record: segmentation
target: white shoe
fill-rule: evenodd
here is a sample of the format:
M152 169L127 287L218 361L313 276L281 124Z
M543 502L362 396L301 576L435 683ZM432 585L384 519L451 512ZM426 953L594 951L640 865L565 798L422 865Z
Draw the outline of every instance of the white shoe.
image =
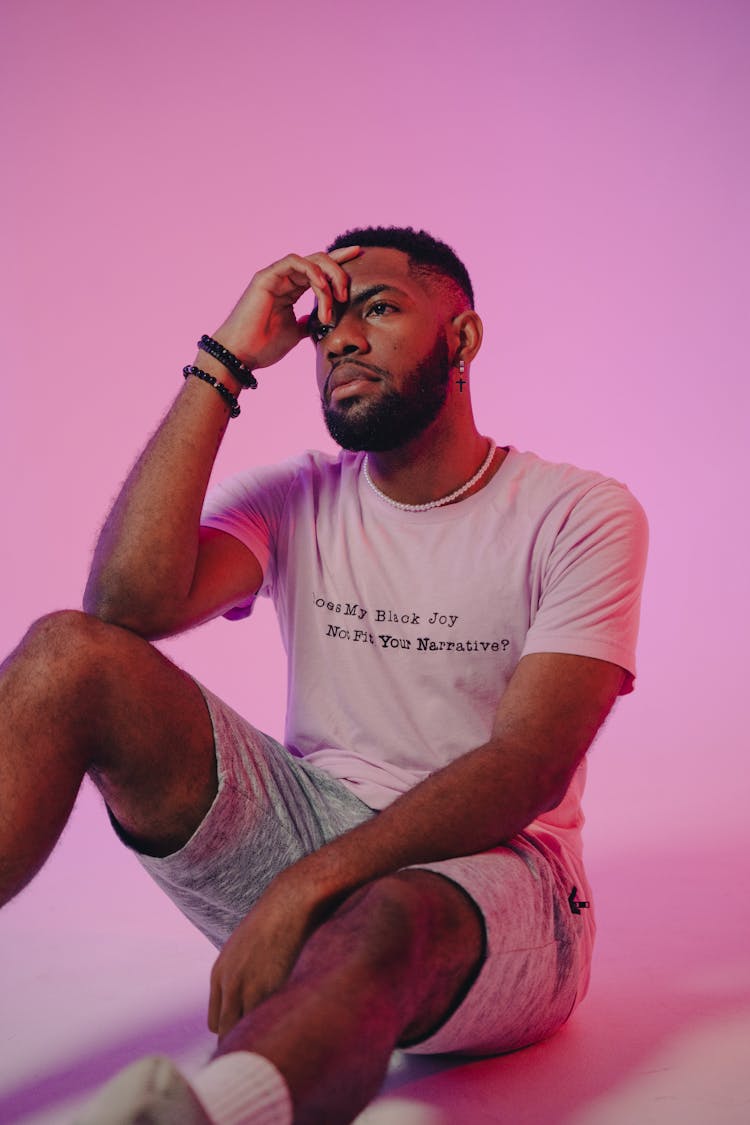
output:
M75 1121L73 1125L214 1125L186 1079L168 1058L161 1056L151 1056L129 1065L104 1086Z

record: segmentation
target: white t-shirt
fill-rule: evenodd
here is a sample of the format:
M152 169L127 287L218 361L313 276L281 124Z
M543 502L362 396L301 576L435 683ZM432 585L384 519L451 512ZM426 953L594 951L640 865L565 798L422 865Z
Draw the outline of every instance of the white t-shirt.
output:
M419 513L394 509L372 491L361 472L363 454L308 452L283 464L244 473L211 490L202 522L236 536L257 556L265 575L259 593L273 598L289 663L285 743L292 753L335 775L371 808L381 809L420 780L488 739L497 705L521 656L537 652L571 653L610 661L629 671L623 692L632 691L641 584L648 535L643 510L624 486L613 479L510 449L499 471L483 489L456 504ZM586 764L580 765L561 804L529 826L552 846L580 859L581 798ZM251 601L226 615L243 618L251 611Z

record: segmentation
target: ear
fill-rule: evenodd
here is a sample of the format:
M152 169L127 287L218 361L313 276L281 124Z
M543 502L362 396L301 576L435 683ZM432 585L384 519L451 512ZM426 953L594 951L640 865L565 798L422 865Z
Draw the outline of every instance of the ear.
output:
M468 366L475 357L481 346L483 335L483 327L481 319L475 310L465 310L452 319L449 331L449 344L452 344L451 353L454 358L454 364L461 358Z

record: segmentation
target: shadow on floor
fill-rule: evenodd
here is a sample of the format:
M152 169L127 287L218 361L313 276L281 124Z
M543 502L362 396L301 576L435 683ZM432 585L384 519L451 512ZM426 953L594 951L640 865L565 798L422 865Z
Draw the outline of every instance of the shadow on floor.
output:
M395 1113L395 1101L421 1106L433 1113L418 1119L464 1125L499 1122L521 1125L604 1124L617 1119L604 1108L603 1098L635 1081L651 1081L656 1070L675 1072L661 1076L675 1092L647 1096L679 1101L679 1093L697 1080L695 1073L687 1074L689 1054L665 1054L674 1043L698 1042L704 1029L750 1019L750 972L747 955L750 901L736 890L745 876L743 858L739 851L719 856L686 855L636 856L589 865L596 894L599 934L591 993L568 1025L552 1039L513 1054L487 1060L396 1056L379 1098L361 1121L408 1122L408 1115ZM9 1125L92 1090L133 1059L152 1052L181 1057L190 1052L211 1051L213 1040L206 1030L204 1008L138 1028L69 1064L48 1070L0 1093L0 1122ZM738 1096L736 1089L727 1103L725 1116L715 1102L707 1118L715 1125L742 1119L731 1115ZM643 1116L636 1107L617 1120L677 1121L679 1116ZM709 1069L713 1064L704 1051L698 1056Z

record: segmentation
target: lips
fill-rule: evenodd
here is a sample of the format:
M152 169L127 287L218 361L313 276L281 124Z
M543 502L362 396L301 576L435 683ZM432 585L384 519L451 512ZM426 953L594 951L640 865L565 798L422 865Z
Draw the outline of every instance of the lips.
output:
M381 380L381 376L368 366L355 361L344 361L338 363L328 376L328 390L329 398L338 389L357 382L377 382Z

